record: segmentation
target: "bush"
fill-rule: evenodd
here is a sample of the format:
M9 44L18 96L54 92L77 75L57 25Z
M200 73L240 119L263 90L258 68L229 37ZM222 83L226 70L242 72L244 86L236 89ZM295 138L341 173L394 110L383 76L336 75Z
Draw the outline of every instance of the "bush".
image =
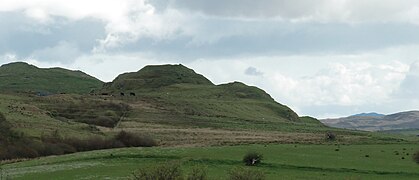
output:
M262 171L258 170L251 169L247 168L235 168L229 172L229 179L232 180L262 180L266 179L265 175Z
M419 164L419 149L418 152L417 150L415 154L414 152L413 159L417 164Z
M263 156L261 154L254 152L249 152L251 153L247 153L243 158L243 163L244 161L245 165L250 166L255 166L262 162Z
M6 121L6 119L4 115L0 112L0 122Z
M156 146L157 144L151 137L143 136L139 136L125 131L121 131L115 136L115 140L122 142L126 147L149 147Z
M164 164L163 164L153 167L147 167L139 169L138 171L133 174L135 180L178 180L183 179L180 164L178 163L169 162Z
M336 135L332 132L327 132L325 135L326 140L331 141L337 140L336 139Z
M145 137L122 131L112 138L92 137L87 139L69 138L63 138L60 134L58 130L54 131L50 134L42 134L40 141L28 138L9 129L4 129L4 133L0 128L0 160L23 158L33 158L41 156L55 155L59 155L85 151L114 148L127 147L147 147L154 146L157 144L151 137Z
M207 173L205 169L201 167L196 166L196 168L195 166L189 174L188 173L187 180L206 180L207 178Z

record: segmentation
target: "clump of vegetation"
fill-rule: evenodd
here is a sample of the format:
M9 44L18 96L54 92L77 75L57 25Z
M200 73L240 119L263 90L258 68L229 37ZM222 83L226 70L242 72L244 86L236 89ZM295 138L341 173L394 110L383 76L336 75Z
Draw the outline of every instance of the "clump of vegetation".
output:
M244 162L246 166L255 166L259 164L259 162L260 164L263 158L263 155L256 152L250 152L246 154L243 158L243 162Z
M198 166L195 166L190 173L189 175L188 173L187 180L206 180L207 178L207 174L206 170L202 167Z
M98 100L88 100L81 98L74 98L70 101L58 104L53 104L45 108L51 112L51 116L63 120L70 121L74 121L84 123L91 125L101 126L106 127L115 127L118 123L127 113L130 109L130 106L124 103L115 103Z
M153 167L149 167L143 168L134 173L134 179L139 180L178 180L183 179L182 177L182 173L181 169L180 164L171 162L172 163L167 163Z
M413 154L413 158L414 162L417 162L415 163L419 164L419 150L417 151L415 151L417 152Z
M235 168L229 172L229 179L232 180L262 180L266 179L265 175L262 171L253 169L237 167L238 168Z
M182 180L186 178L182 175L184 174L182 171L181 164L178 162L165 162L165 163L153 166L144 167L140 169L133 173L133 179L138 180ZM197 166L192 169L192 170L186 177L187 180L206 180L207 178L207 172L203 167Z
M336 139L336 134L332 132L327 132L325 135L326 140L331 141L335 141Z
M78 152L94 150L127 147L145 147L156 146L157 144L151 137L141 136L128 132L122 131L112 138L92 137L87 139L69 138L63 138L58 131L55 131L48 135L42 135L42 136L40 141L27 138L23 136L17 136L11 141L5 141L5 146L0 149L0 160L23 158L32 158L51 155L60 155ZM15 136L7 136L11 138Z
M149 147L156 146L157 144L153 138L146 136L139 136L125 131L121 131L115 136L115 140L120 142L126 146L127 147Z

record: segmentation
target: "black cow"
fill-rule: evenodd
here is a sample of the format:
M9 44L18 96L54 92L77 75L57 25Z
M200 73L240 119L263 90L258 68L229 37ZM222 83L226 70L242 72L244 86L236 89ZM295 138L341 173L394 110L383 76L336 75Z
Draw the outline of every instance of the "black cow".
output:
M130 96L136 96L136 94L132 92L131 91Z

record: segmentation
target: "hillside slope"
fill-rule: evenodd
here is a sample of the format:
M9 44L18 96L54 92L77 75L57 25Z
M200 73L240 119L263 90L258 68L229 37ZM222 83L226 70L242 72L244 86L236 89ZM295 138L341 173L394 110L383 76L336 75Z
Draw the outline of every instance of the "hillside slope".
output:
M320 120L325 124L332 127L342 128L363 130L370 131L396 130L409 129L419 129L419 111L409 111L407 112L402 112L384 116L352 116L344 118L332 119L328 119Z
M75 71L59 68L46 68L48 69L41 68L21 62L14 63L6 64L0 67L0 91L5 92L31 92L43 94L70 93L89 93L91 90L101 88L103 83L99 80L80 71Z
M163 146L198 146L251 143L323 143L325 139L325 133L331 131L337 134L339 141L346 142L386 141L395 141L399 139L376 136L361 132L326 127L317 120L309 117L299 117L292 109L275 101L271 96L261 89L236 82L219 85L215 85L205 77L182 65L164 65L160 66L147 66L137 72L123 74L94 93L86 93L86 86L73 85L70 92L78 92L82 94L55 94L47 96L39 96L23 93L8 93L0 92L0 111L6 118L15 132L24 133L27 137L40 139L43 135L58 132L64 137L75 137L84 138L93 136L110 137L122 130L150 136ZM39 78L53 70L61 72L47 77L49 81L60 81L69 76L61 76L67 72L77 79L85 76L81 73L59 69L41 69L22 63L17 63L10 67L2 66L2 73L33 74ZM44 79L40 78L33 86L54 90L59 92L54 83L42 84ZM23 83L25 88L33 87ZM12 92L21 90L9 88Z
M133 94L150 99L159 99L159 103L167 110L184 115L214 117L227 117L253 119L261 119L257 114L274 115L274 118L284 121L300 121L298 115L289 108L274 101L268 93L256 87L251 87L239 82L235 82L221 85L215 85L205 77L182 65L161 65L159 66L147 66L137 72L121 74L113 81L105 85L102 91L117 96ZM261 111L256 114L255 111Z

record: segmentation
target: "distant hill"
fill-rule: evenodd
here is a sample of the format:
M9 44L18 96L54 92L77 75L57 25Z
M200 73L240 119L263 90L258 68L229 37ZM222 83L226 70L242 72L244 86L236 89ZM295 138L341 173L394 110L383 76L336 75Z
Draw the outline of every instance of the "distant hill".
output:
M0 67L0 91L7 92L31 92L45 94L68 93L76 93L80 94L84 93L88 93L93 89L97 89L102 88L103 82L91 76L80 71L73 71L61 68L41 68L22 62L14 62L16 63L5 64Z
M385 116L384 114L374 113L376 112L373 112L369 113L364 113L356 114L349 117L381 117Z
M395 130L412 129L419 128L419 111L407 111L409 112L404 112L388 115L383 116L379 114L374 113L370 113L351 116L343 118L331 119L324 119L320 121L327 125L332 127L352 129L371 131L380 131Z

